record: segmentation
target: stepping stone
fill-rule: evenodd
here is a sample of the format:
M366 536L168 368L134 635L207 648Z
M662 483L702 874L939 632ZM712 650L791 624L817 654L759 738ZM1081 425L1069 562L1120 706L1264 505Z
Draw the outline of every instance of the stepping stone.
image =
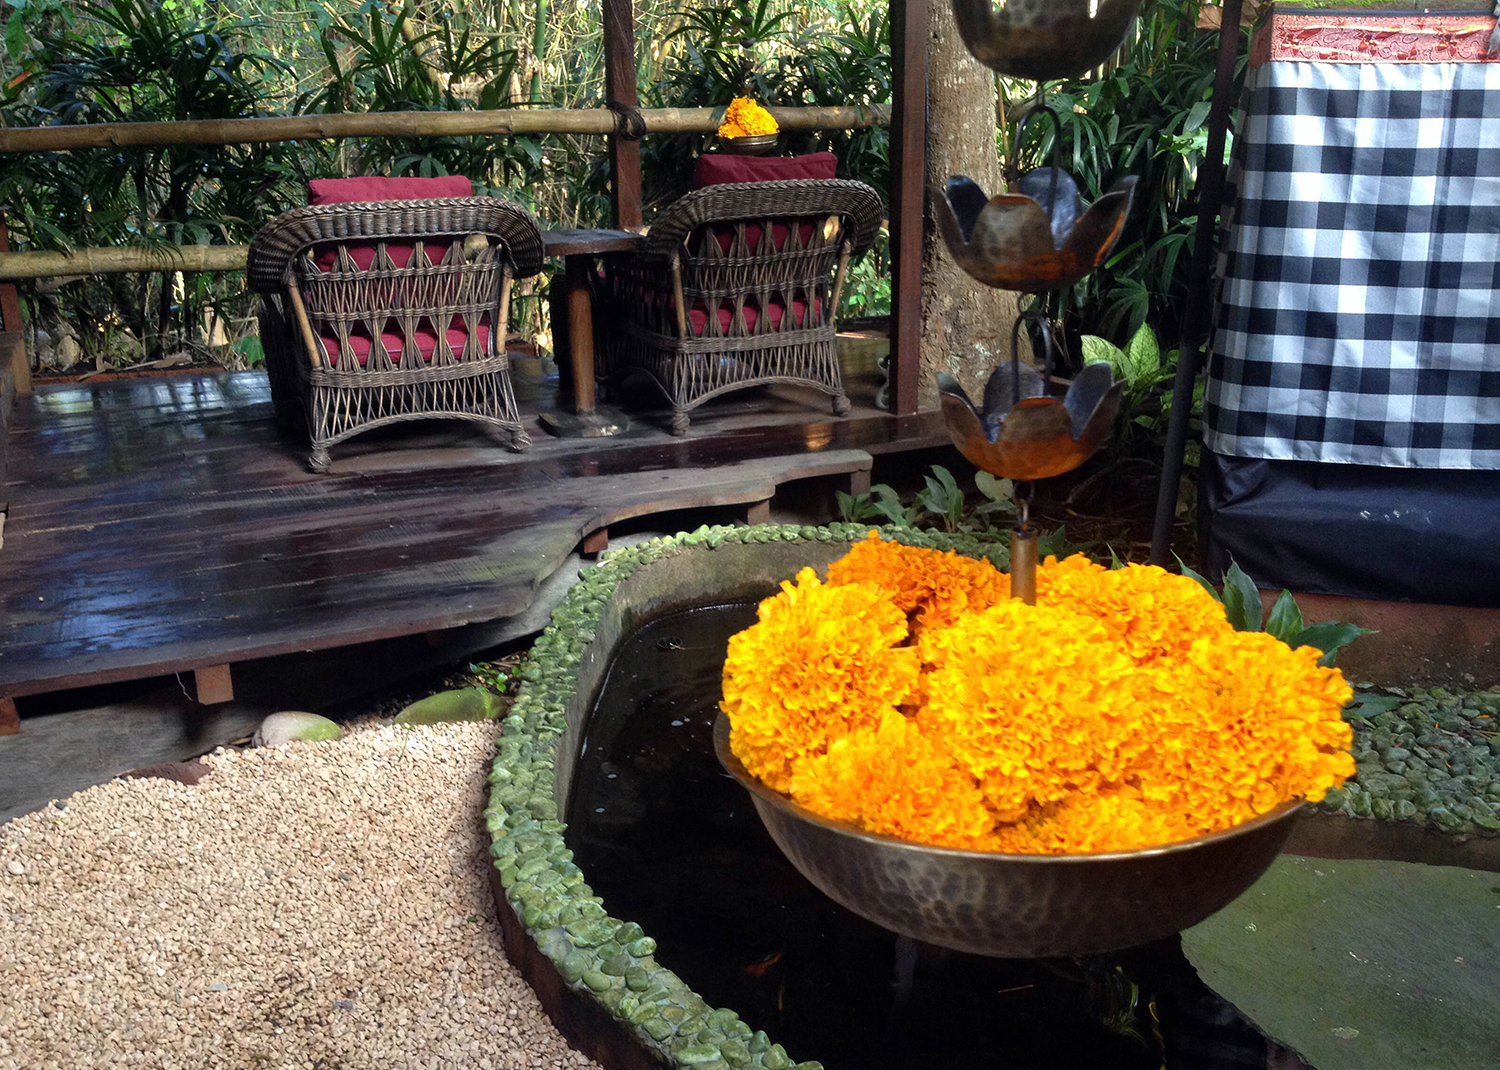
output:
M1183 948L1205 983L1270 1035L1297 1052L1317 1070L1410 1070L1423 1066L1477 1070L1495 1067L1500 1033L1495 1007L1500 987L1500 875L1473 870L1385 861L1335 861L1283 855L1251 889L1221 912L1183 934Z
M272 713L262 721L252 740L253 745L258 747L275 746L294 741L311 741L334 740L341 738L342 730L338 724L327 718L312 713L292 711Z
M465 688L436 694L410 704L395 717L395 723L406 725L428 725L449 722L474 722L495 719L504 705L501 696L482 688Z

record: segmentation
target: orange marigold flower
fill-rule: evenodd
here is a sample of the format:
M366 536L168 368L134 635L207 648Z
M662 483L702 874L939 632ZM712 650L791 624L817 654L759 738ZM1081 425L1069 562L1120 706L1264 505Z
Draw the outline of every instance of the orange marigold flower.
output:
M728 106L718 131L719 137L728 138L774 134L779 131L779 125L772 115L763 107L750 98L736 98Z
M787 789L795 760L823 752L830 741L856 729L876 726L883 714L905 701L917 685L919 666L915 649L901 645L909 636L906 618L879 588L870 585L824 586L810 568L804 568L793 583L783 582L782 592L760 603L757 623L730 639L724 671L722 708L732 721L731 747L749 771L777 790Z
M985 562L883 542L873 534L830 567L826 586L808 569L761 606L759 623L732 639L723 683L734 751L754 774L816 812L894 836L945 846L1034 853L1071 853L1126 850L1170 842L1233 826L1297 798L1316 801L1354 772L1351 729L1340 714L1352 691L1337 669L1319 667L1316 648L1292 649L1266 633L1235 632L1214 600L1194 582L1148 566L1106 570L1081 557L1046 561L1039 573L1037 607L1009 600L1007 580Z
M789 790L796 802L826 817L855 823L870 831L925 843L957 848L982 849L989 846L993 821L974 778L960 771L943 748L924 735L917 723L899 713L887 712L876 728L861 728L830 744L825 754L798 761Z
M986 560L883 541L875 531L870 531L865 540L854 544L848 554L828 567L828 584L873 583L888 592L897 606L911 618L914 630L947 627L968 612L985 609L1010 598L1009 577Z
M1221 605L1192 579L1152 566L1131 565L1111 571L1078 554L1059 561L1050 555L1038 569L1038 602L1069 605L1099 621L1122 648L1139 664L1148 664L1160 658L1181 658L1197 638L1232 631Z

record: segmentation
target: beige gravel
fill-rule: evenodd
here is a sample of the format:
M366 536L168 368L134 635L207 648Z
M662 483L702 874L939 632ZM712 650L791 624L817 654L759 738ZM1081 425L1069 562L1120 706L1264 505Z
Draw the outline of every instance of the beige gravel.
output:
M501 949L486 873L479 815L496 726L465 724L410 730L368 725L338 741L242 751L222 750L205 759L215 770L196 788L156 779L111 781L0 827L0 1068L152 1067L338 1070L449 1067L507 1070L593 1066L560 1038Z

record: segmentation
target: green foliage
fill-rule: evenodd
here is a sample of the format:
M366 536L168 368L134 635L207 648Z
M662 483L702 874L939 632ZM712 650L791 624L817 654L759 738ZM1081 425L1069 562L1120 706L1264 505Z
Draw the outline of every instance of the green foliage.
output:
M1225 574L1222 594L1207 579L1184 564L1179 557L1178 562L1181 573L1196 582L1224 606L1227 619L1237 631L1265 631L1292 647L1313 646L1324 652L1318 664L1325 667L1334 665L1337 651L1354 640L1373 631L1346 622L1329 622L1307 626L1291 592L1283 589L1268 615L1262 618L1263 607L1259 589L1252 579L1233 561Z
M1069 321L1079 332L1107 337L1133 337L1143 323L1152 324L1159 337L1175 339L1182 316L1190 269L1192 237L1196 226L1196 177L1205 150L1217 33L1196 29L1200 0L1145 0L1137 28L1128 40L1120 62L1100 77L1086 76L1051 84L1046 99L1061 119L1061 165L1075 177L1084 201L1092 202L1124 175L1138 175L1134 206L1121 242L1104 266L1061 295L1057 318ZM1044 166L1050 159L1054 136L1050 123L1029 124L1016 167ZM1008 108L1010 125L1003 144L1010 144L1024 112ZM1034 91L1030 82L1018 88L1028 95Z

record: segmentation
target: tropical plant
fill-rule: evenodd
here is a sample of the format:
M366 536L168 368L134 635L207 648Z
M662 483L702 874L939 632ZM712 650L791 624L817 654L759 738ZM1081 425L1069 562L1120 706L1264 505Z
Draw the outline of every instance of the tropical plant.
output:
M1227 619L1238 631L1264 631L1293 647L1312 646L1324 652L1318 665L1333 666L1339 649L1363 635L1374 633L1370 630L1348 622L1330 622L1306 625L1299 607L1289 590L1282 591L1268 614L1264 614L1260 588L1233 560L1225 573L1222 592L1201 575L1179 561L1181 573L1194 580L1224 606Z
M1072 174L1085 201L1096 199L1118 178L1134 173L1139 179L1124 239L1102 268L1057 296L1053 317L1073 324L1080 333L1129 338L1149 322L1159 337L1174 342L1183 313L1197 213L1197 171L1205 150L1217 35L1197 28L1200 0L1145 0L1137 26L1112 69L1099 75L1061 81L1048 87L1046 101L1060 119L1058 132L1048 123L1028 123L1018 159L1009 161L1013 169L1049 163L1055 137L1060 143L1062 167ZM1004 144L1010 143L1029 109L1010 106Z

